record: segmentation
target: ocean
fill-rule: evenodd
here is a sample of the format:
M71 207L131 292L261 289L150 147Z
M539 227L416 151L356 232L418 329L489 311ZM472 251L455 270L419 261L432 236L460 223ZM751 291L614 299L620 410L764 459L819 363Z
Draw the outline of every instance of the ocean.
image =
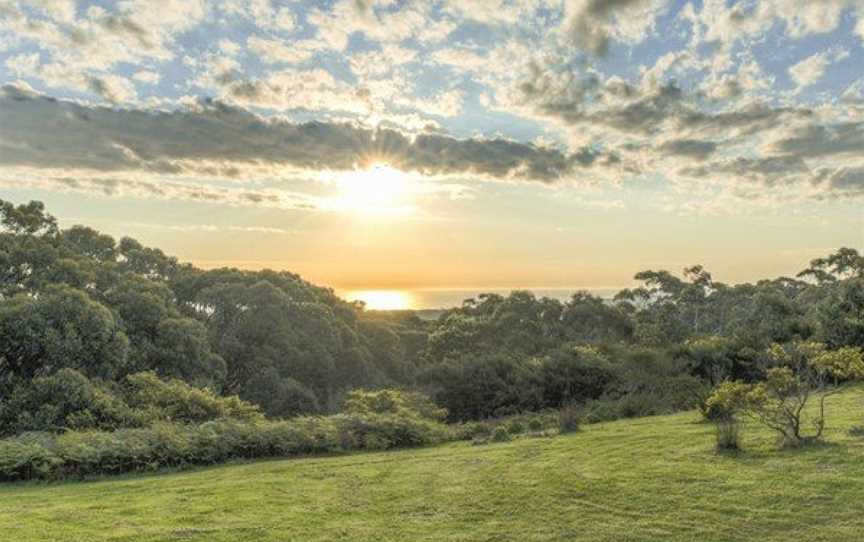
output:
M338 291L335 293L348 300L363 300L369 310L420 310L443 309L460 306L464 300L477 297L480 293L491 293L505 296L514 290L528 290L538 297L546 297L566 301L577 291L587 291L592 294L607 299L611 298L621 289L617 288L497 288L478 289L461 288L457 289L371 289Z

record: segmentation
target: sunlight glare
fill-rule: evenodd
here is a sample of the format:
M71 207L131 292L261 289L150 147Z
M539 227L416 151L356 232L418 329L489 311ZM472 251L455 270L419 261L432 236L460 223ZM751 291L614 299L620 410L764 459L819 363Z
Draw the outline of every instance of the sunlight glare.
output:
M350 301L364 301L366 309L373 310L404 310L411 309L413 304L412 296L408 292L397 290L359 290L346 293L345 298Z
M407 204L406 200L411 191L411 178L403 172L385 164L378 164L364 170L356 170L340 175L337 179L339 193L333 202L336 209L356 212L366 214L404 214L411 211L412 207Z

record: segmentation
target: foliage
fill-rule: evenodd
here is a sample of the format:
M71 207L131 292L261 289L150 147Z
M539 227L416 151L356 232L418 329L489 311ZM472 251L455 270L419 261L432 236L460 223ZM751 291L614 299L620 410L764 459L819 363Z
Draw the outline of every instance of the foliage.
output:
M572 405L568 405L559 410L558 420L559 432L563 434L570 433L578 431L580 424L580 413L577 407Z
M0 377L26 379L49 375L63 368L73 368L89 376L109 378L121 375L125 370L129 343L119 324L109 309L88 297L86 293L63 285L51 285L38 297L22 294L18 294L0 304L0 363Z
M440 408L426 396L421 393L386 389L377 391L357 390L350 391L347 397L343 409L346 414L400 414L438 421L444 420L447 415L446 410Z
M251 422L262 418L257 406L243 401L235 396L221 397L206 389L195 388L178 379L161 380L152 372L138 373L127 376L120 384L91 379L73 369L63 369L52 375L36 378L26 384L16 387L8 399L0 403L0 436L33 431L60 433L66 430L111 430L149 426L159 422L199 423L219 419L231 419Z
M219 542L243 540L325 542L347 538L359 542L394 540L437 542L469 539L510 541L566 540L576 542L653 540L667 542L786 542L793 540L856 542L864 530L864 456L861 437L849 436L848 429L861 423L862 388L856 386L832 399L832 424L825 430L833 445L770 454L772 433L758 425L748 426L744 443L751 452L741 456L715 456L713 427L695 422L693 412L598 425L568 438L519 439L477 448L461 442L426 448L325 457L294 456L289 459L233 463L166 475L130 475L91 482L0 484L0 529L5 539L16 542L146 540L186 539ZM295 449L302 437L293 422L272 431L271 442Z
M849 348L833 351L826 350L823 344L809 342L783 346L774 344L767 352L767 359L774 365L767 369L764 380L755 383L725 382L718 387L708 401L709 408L723 413L722 419L732 419L739 412L755 419L779 434L783 445L795 446L821 438L825 427L825 404L828 397L838 392L837 383L864 378L864 358L860 350ZM818 409L812 412L805 410L812 397L817 395Z
M40 202L17 206L0 200L0 326L0 397L11 394L14 388L64 368L72 368L87 376L118 383L128 374L152 370L161 378L176 378L195 386L256 401L269 416L289 416L335 410L345 393L354 388L412 384L415 363L425 347L426 323L404 316L373 317L324 288L317 287L288 272L261 271L254 272L225 269L202 271L128 237L118 240L82 225L62 230Z
M159 379L154 372L144 372L131 375L126 378L123 394L127 404L134 410L139 418L149 423L156 421L165 421L189 423L196 423L223 418L229 418L244 421L256 421L262 417L257 406L240 400L237 396L221 397L206 389L195 388L178 379L165 380Z
M57 479L212 464L229 460L268 457L280 457L361 450L377 450L433 444L448 439L450 435L445 426L435 421L410 415L369 413L365 414L342 414L329 417L303 417L283 421L219 418L199 424L185 424L158 422L143 428L120 429L112 432L71 430L58 435L32 433L0 441L0 480Z
M720 452L727 452L740 450L741 446L741 432L742 424L736 417L727 417L721 418L715 420L715 427L716 449Z
M202 270L128 237L117 239L82 225L61 230L40 201L22 205L0 202L0 431L130 428L175 418L191 424L223 415L203 405L218 398L255 404L269 418L335 413L350 403L352 390L399 389L402 395L422 391L447 412L450 421L481 420L577 404L589 421L666 413L698 405L708 417L707 392L726 378L755 384L765 378L766 349L774 343L785 345L819 341L835 352L864 347L864 265L858 252L847 247L814 261L796 278L781 278L731 286L720 282L700 264L685 268L680 276L665 270L644 270L634 276L641 284L608 300L580 291L564 302L517 290L508 295L482 294L444 312L437 321L424 321L410 311L368 311L287 271ZM155 375L154 386L166 386L180 403L144 406L132 398L127 376L146 372ZM49 390L69 389L69 400Z
M60 432L66 429L92 429L111 430L120 427L136 425L135 415L126 403L103 384L89 379L76 370L66 368L51 375L34 378L28 385L17 387L6 401L0 402L0 434L15 434L30 431L41 431Z

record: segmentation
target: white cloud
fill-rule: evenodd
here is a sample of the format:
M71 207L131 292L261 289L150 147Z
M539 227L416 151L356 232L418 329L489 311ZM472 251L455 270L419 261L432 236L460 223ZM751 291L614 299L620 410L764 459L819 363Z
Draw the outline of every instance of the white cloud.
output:
M812 85L821 80L830 64L843 59L849 56L849 52L844 49L834 49L812 55L791 66L788 70L791 77L797 85L799 91L808 86Z
M318 51L322 50L322 46L320 42L312 40L306 40L287 42L281 40L265 39L253 36L248 38L247 42L247 46L249 50L260 57L262 61L268 64L277 64L281 63L294 64L304 62L313 57Z
M37 75L40 64L39 53L31 53L29 54L23 53L18 55L10 56L5 62L5 67L17 76L30 76Z
M142 70L137 72L133 75L133 79L140 82L149 84L154 85L158 83L160 79L160 75L154 71L148 70Z

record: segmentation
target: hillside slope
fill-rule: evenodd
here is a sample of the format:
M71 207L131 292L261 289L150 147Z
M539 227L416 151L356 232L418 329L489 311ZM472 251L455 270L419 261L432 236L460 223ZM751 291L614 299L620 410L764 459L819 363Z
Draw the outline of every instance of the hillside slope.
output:
M8 485L0 488L0 531L4 540L28 541L171 540L230 541L344 540L395 541L411 540L516 541L543 540L630 541L784 541L792 539L815 541L858 541L864 532L864 438L849 435L849 428L864 423L864 392L860 388L831 399L826 445L798 450L776 451L771 434L749 425L745 437L746 452L735 457L714 454L712 430L692 413L587 426L581 433L550 438L527 438L508 443L477 446L463 443L419 450L231 465L190 472L54 485Z

